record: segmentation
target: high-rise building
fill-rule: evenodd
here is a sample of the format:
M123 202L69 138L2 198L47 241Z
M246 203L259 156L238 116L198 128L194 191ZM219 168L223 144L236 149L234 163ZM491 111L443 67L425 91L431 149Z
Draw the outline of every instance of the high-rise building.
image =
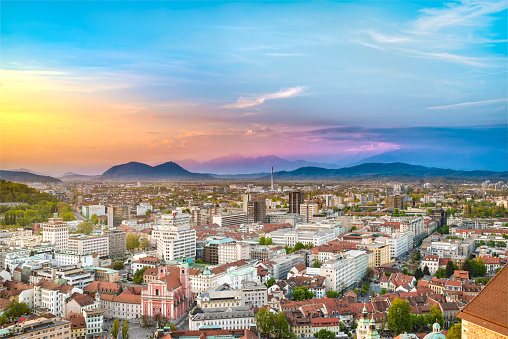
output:
M447 224L447 215L445 210L441 209L435 209L429 211L429 216L437 223L437 227L440 227Z
M108 237L109 239L109 255L121 255L125 254L126 250L126 233L120 230L109 230L104 232Z
M109 206L108 209L107 214L108 224L108 228L114 228L120 226L123 220L129 219L129 208L126 204L122 206Z
M248 222L264 222L266 218L266 202L265 198L261 197L256 197L247 202L247 212Z
M304 196L302 192L298 191L294 191L289 193L289 199L288 203L289 211L290 214L300 214L300 205L303 204L304 200Z
M180 218L176 215L163 215L161 221L162 224L158 230L154 230L152 236L157 242L157 250L160 256L165 258L167 260L174 260L185 257L190 258L196 258L196 231L190 229L189 218ZM183 220L187 220L187 222L182 222Z
M304 203L300 205L300 215L303 215L305 218L307 223L313 221L313 216L318 213L318 205L309 200Z
M385 208L391 208L404 209L405 205L405 197L401 195L397 195L393 196L390 196L386 197L385 204Z
M57 214L55 213L53 218L49 218L48 222L43 225L42 229L43 241L45 242L49 242L55 246L55 250L68 250L68 244L69 230L67 224L63 223L63 218L59 218Z
M73 252L88 253L96 254L100 257L104 257L109 255L109 237L105 235L97 236L76 234L69 236L68 241L68 250Z

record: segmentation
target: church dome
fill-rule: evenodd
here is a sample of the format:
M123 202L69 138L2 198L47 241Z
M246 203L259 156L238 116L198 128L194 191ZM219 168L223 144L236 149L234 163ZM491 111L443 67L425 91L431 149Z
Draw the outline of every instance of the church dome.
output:
M433 327L433 331L425 336L424 339L444 339L446 338L444 334L440 333L441 329L441 327L438 323L434 323Z

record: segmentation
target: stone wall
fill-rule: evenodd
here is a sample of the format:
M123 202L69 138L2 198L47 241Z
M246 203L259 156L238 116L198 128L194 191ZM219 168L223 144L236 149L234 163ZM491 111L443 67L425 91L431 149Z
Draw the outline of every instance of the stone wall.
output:
M462 322L462 339L504 339L508 338L508 337L475 324L464 320Z

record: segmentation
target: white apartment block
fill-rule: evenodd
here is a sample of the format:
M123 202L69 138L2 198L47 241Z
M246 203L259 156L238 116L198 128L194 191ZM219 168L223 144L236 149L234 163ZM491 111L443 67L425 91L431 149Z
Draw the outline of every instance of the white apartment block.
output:
M355 282L359 281L364 278L367 274L368 260L367 255L365 251L355 250L351 250L344 253L343 254L346 258L350 258L354 260L354 280Z
M390 237L379 239L379 241L391 246L390 247L390 258L397 258L407 253L412 249L413 245L413 233L409 231L405 232L398 232L392 233Z
M152 236L157 242L157 250L160 257L164 257L165 260L173 260L184 257L191 258L195 258L196 254L196 231L190 229L189 223L180 223L181 219L169 219L162 219L163 225L160 226L158 230L154 230Z
M243 259L250 259L250 244L243 242L233 242L231 243L223 243L218 245L218 265L221 265L236 261Z
M274 244L284 246L294 247L294 245L298 242L305 244L311 243L315 246L319 246L327 243L335 239L335 231L331 230L315 231L300 231L293 229L287 228L285 229L280 229L270 233L266 236L271 238Z
M248 221L247 213L243 212L238 212L240 213L224 213L220 215L214 215L212 218L212 222L222 227L224 226L228 226L246 224Z
M325 231L330 230L335 232L335 236L338 236L344 233L344 228L342 224L338 222L332 222L322 221L324 222L310 223L301 223L296 225L295 227L297 230L314 231Z
M413 217L406 217L401 220L401 223L400 228L401 232L407 232L409 231L413 233L413 237L415 237L425 232L424 218L420 216L417 216Z
M340 291L347 287L351 286L355 281L355 259L353 258L344 257L340 259L331 259L323 263L320 269L320 275L326 277L325 284L327 290L331 290Z
M420 267L423 272L425 266L427 266L429 269L430 274L433 275L438 271L439 267L439 256L435 255L428 255L421 260Z
M48 223L44 223L42 228L43 242L48 242L54 245L55 250L68 250L68 246L69 230L68 226L63 222L63 218L58 218L56 212L53 218L49 218Z
M30 284L37 284L42 280L53 281L56 279L64 279L66 282L68 284L81 289L92 283L95 279L95 274L93 270L86 270L79 266L66 266L68 267L56 268L49 268L32 270L30 273L29 280Z
M64 306L66 299L70 297L75 292L82 293L82 290L78 288L73 288L73 286L65 284L57 284L46 281L42 281L33 287L34 291L33 298L33 311L38 313L48 312L58 317L63 316Z
M86 218L90 218L94 214L98 216L106 216L106 209L104 205L84 205L86 206L82 206L82 215L86 217Z
M87 266L98 266L98 259L95 264L94 261L93 254L89 253L88 254L84 253L75 252L67 251L55 251L54 256L55 261L57 266L64 266L80 264L84 267Z
M254 324L254 311L252 311L250 307L231 307L227 308L214 308L202 309L204 313L198 313L193 315L189 315L189 330L192 331L198 330L204 326L220 326L223 330L238 329L249 329L252 324Z
M70 235L68 239L68 250L74 252L87 253L92 254L96 254L100 257L104 257L109 255L109 238L107 235L95 236L90 236L77 234L75 235Z

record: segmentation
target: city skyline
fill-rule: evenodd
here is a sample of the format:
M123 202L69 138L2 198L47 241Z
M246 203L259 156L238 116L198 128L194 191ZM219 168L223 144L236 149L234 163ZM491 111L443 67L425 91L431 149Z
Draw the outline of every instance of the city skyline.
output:
M507 38L506 1L428 2L367 2L349 3L111 2L77 2L3 2L2 7L1 34L1 163L2 169L26 168L47 173L79 172L85 174L99 174L114 165L134 161L151 164L188 159L204 161L234 153L250 156L274 155L287 159L332 163L348 157L374 155L398 149L425 149L470 155L487 154L484 159L507 159Z

